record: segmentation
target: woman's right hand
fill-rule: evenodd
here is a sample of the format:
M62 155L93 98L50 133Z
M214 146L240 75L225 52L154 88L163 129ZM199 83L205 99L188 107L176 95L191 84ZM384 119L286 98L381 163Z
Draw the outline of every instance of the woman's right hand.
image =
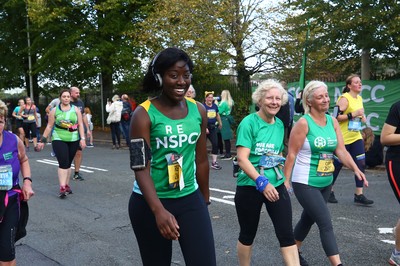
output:
M178 229L179 231L179 226L174 216L169 212L165 209L163 207L163 209L156 213L155 214L155 215L157 226L162 236L167 239L172 240L177 240L180 236Z
M43 150L45 144L41 142L37 143L37 146L35 147L35 151L39 152L39 151Z

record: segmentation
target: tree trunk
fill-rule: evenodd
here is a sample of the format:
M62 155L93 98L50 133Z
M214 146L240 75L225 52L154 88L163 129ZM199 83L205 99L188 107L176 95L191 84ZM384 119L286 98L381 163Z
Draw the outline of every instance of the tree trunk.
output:
M370 80L370 72L371 74L370 67L370 50L366 48L363 48L361 58L361 80Z

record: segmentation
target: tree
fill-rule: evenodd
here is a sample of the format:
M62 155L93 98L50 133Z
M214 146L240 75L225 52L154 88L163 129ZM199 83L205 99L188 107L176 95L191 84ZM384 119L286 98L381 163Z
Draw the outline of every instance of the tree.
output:
M278 9L273 6L267 6L266 1L258 0L219 0L215 1L201 0L161 0L156 3L154 11L142 24L147 33L142 36L142 43L152 51L157 51L166 46L177 46L189 52L198 66L204 67L208 64L214 64L213 72L220 71L230 66L235 70L239 87L249 87L250 75L263 71L271 71L275 68L268 64L274 53L268 46L272 38L269 30L271 25L281 18L277 13ZM211 77L202 77L202 82Z
M361 58L361 73L362 79L369 80L371 71L370 59L385 57L393 58L399 55L400 43L396 28L398 32L400 8L398 1L350 0L321 1L317 0L292 0L283 4L285 8L290 8L294 11L292 16L287 17L286 22L291 25L298 25L297 29L297 33L306 31L306 20L311 19L311 28L314 38L310 44L311 49L316 50L325 47L329 59L341 62L354 58Z
M26 6L24 0L10 0L8 1L2 1L0 5L0 88L4 89L19 88L30 88L30 83L29 75L28 54L27 22L29 23L27 16ZM37 90L38 85L37 80L37 76L33 73L33 89ZM34 52L31 57L33 62L37 61ZM31 35L31 40L35 39L36 35ZM37 95L34 95L35 101L37 101Z
M144 0L95 0L87 1L53 0L44 1L28 0L29 15L36 28L36 32L40 37L32 45L41 52L34 69L42 78L41 82L44 87L53 87L56 80L56 87L76 85L83 88L90 88L97 87L99 74L104 91L104 98L114 93L115 84L125 83L132 80L132 76L140 74L141 61L138 59L142 49L137 46L134 39L127 37L128 32L131 34L139 31L138 23L146 17L148 7L153 2Z

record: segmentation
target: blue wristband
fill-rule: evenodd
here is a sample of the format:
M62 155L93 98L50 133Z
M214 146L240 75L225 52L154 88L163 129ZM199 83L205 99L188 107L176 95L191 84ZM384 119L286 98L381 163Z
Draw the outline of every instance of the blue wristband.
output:
M262 193L267 185L268 185L269 181L265 176L260 175L259 177L258 175L258 177L255 182L256 182L256 189L260 192Z

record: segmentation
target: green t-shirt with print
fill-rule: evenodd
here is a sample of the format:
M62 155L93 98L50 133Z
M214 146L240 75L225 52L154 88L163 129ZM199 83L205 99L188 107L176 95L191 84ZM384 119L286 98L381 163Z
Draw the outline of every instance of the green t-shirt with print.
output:
M249 160L258 172L260 172L259 166L259 162L263 154L267 154L278 155L282 152L283 148L284 127L282 122L279 118L275 117L275 123L270 124L261 119L257 113L252 113L244 118L237 128L237 136L236 147L245 147L250 149ZM279 180L274 168L264 169L264 175L268 178L270 183L275 187L281 185L285 179L282 171L279 167L275 167L283 178ZM237 181L237 186L256 186L255 182L249 177L246 174L242 169L238 174Z

